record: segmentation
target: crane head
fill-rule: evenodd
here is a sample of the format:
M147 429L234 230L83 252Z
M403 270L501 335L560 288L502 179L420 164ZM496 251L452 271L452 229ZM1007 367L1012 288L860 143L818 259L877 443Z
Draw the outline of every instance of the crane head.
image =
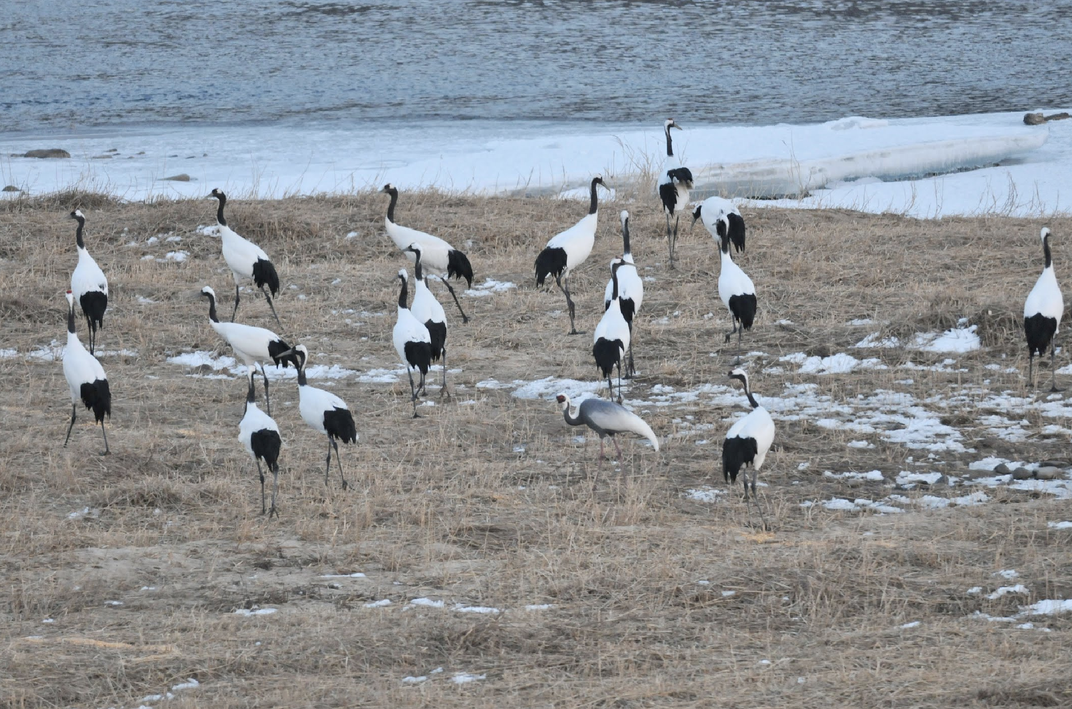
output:
M1040 239L1044 240L1051 235L1051 230L1047 227L1042 227L1040 234Z
M397 193L397 188L390 183L386 183L381 189L380 192L390 194Z
M695 225L696 221L700 220L702 215L702 204L697 204L695 208L692 211L692 224L690 225L690 229Z
M69 218L77 220L84 222L85 217L83 213L78 208L69 213Z
M74 304L74 299L73 294L71 290L67 290L65 296L70 308L73 308Z
M675 128L681 130L681 128L678 124L677 125L675 121L672 117L665 120L664 125L664 130L668 131L672 128Z
M620 214L620 221L623 230L628 230L628 224L630 216L628 210L623 210Z
M214 291L211 287L206 285L201 290L201 295L202 295L211 299L214 300L216 299L216 295Z
M728 373L728 377L741 381L745 386L747 390L748 387L748 377L746 372L741 368L735 368Z
M397 275L397 278L404 282L406 282L408 278L408 274L405 268L400 269Z
M217 199L222 202L226 200L226 196L223 191L217 188L214 188L208 197Z

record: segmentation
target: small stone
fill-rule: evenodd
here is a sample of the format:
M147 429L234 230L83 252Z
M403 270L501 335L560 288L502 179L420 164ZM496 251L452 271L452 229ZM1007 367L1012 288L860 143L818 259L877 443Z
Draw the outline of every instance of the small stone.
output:
M1012 476L1014 480L1024 480L1031 479L1033 476L1032 472L1026 468L1022 467L1019 467L1012 471Z
M933 483L933 486L949 486L949 480L947 476L943 474Z
M1053 466L1042 466L1035 471L1035 478L1042 480L1051 480L1063 478L1064 471L1060 468Z
M185 173L181 173L171 176L162 178L163 180L168 181L174 181L187 182L191 181L191 177Z
M993 470L994 474L1002 475L1009 474L1011 471L1008 465L1004 463L1000 463Z
M54 149L39 149L27 151L20 157L35 158L70 158L71 156L66 150L53 148Z
M1046 120L1042 113L1026 113L1022 121L1027 125L1042 125Z
M2 188L2 192L20 192L21 190L17 187L13 185L7 185Z

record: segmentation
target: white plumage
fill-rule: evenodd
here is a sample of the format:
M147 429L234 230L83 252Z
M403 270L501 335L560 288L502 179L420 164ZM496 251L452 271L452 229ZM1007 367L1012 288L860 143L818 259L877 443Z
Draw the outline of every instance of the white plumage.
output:
M618 402L622 402L621 383L622 363L630 346L630 328L621 311L617 279L617 274L622 264L620 257L611 261L612 277L612 297L608 306L594 332L593 355L597 365L608 382L609 396L614 395L610 376L615 365L619 368L619 387Z
M575 325L575 306L569 291L569 276L572 270L583 264L590 254L594 245L598 222L598 206L597 185L605 185L600 175L592 179L590 186L590 205L588 214L570 228L552 237L537 257L535 263L535 275L537 287L543 286L548 276L553 276L558 286L566 297L571 324L570 334L578 334Z
M380 190L390 196L390 201L385 219L385 230L394 243L407 257L411 262L415 262L415 254L407 249L414 243L420 244L424 269L439 278L448 289L458 308L464 323L468 323L468 318L462 309L455 292L447 278L463 278L470 288L472 284L473 272L471 264L465 253L458 250L441 238L421 231L397 224L394 220L394 212L398 197L398 189L389 183Z
M1057 335L1064 310L1063 296L1055 275L1049 241L1052 232L1047 228L1042 228L1040 233L1044 254L1044 268L1025 301L1024 314L1025 334L1029 351L1029 381L1033 381L1032 366L1035 352L1041 357L1049 346L1051 353L1052 391L1057 391L1055 380L1056 371L1054 367Z
M415 276L414 295L410 310L414 317L426 327L430 335L431 361L434 362L441 359L443 372L440 396L446 395L446 375L447 371L446 350L447 327L444 309L427 286L423 274L423 263L422 248L415 242L407 250L415 254Z
M65 295L68 303L67 343L63 356L63 372L69 387L72 403L72 414L64 444L66 448L76 419L79 401L94 414L95 422L100 423L105 446L104 456L110 452L104 425L104 416L110 417L111 409L111 400L110 387L103 368L95 357L87 351L80 341L75 330L74 299L72 291L68 290Z
M633 340L635 340L633 322L642 305L644 293L643 282L636 269L630 248L629 213L623 210L620 214L623 240L623 251L622 262L617 271L619 309L629 326L630 342L627 354L628 360L627 377L635 374L633 359ZM605 311L610 307L613 293L614 283L613 276L606 285L604 296L604 307Z
M728 342L733 334L738 334L738 363L740 359L741 336L744 329L750 329L753 324L757 306L756 292L752 281L742 269L734 263L730 255L729 240L728 234L720 238L721 266L718 282L719 295L730 312L733 328L724 338Z
M276 501L278 485L278 458L282 444L278 426L274 420L257 406L256 402L253 373L251 369L248 374L249 383L245 411L239 427L239 440L244 446L256 465L260 479L262 498L262 514L268 513L270 517L276 514ZM265 477L260 464L262 460L273 475L272 505L269 511L265 504Z
M276 295L280 288L279 278L275 268L265 251L256 244L234 232L227 224L224 212L227 197L223 192L214 188L210 196L218 200L217 219L223 257L232 273L235 284L235 301L232 322L235 318L240 301L240 284L251 280L254 284L265 296L278 326L283 328L274 308L272 297Z
M70 217L78 222L76 233L76 242L78 254L78 262L71 276L71 290L85 317L89 331L89 350L91 354L95 352L96 334L103 324L103 318L107 307L108 293L108 284L106 276L86 248L83 237L85 222L84 214L79 210L75 210L70 213Z
M604 456L603 438L610 437L614 443L621 463L622 454L614 435L621 433L633 433L649 440L655 451L659 452L659 441L649 425L637 415L629 411L619 404L606 400L595 398L586 399L578 405L576 414L572 413L570 399L564 394L559 394L556 398L561 406L565 420L571 427L584 424L600 436L600 458Z
M737 252L745 251L746 231L746 225L736 205L729 200L718 196L713 196L706 199L692 210L693 224L699 219L718 244L722 240L722 231L726 231L729 239Z
M693 186L693 177L691 171L682 165L679 157L674 154L670 129L681 129L671 117L664 122L664 130L666 142L666 155L664 168L658 180L657 189L666 219L670 267L674 266L674 251L678 232L679 216L681 212L686 210L689 200L689 192ZM674 221L671 229L671 220Z
M430 364L432 354L431 337L427 327L413 315L407 306L408 290L407 283L408 279L405 269L400 269L398 276L401 284L397 308L397 317L393 332L393 342L400 359L407 368L407 372L411 386L411 397L414 418L418 418L416 407L416 399L425 386L425 380ZM420 373L420 386L415 386L412 374L413 369L418 369Z
M297 360L299 393L299 411L304 421L315 431L326 434L328 441L325 476L325 485L329 483L331 451L334 447L343 490L349 486L343 474L337 440L347 443L356 443L358 436L354 419L346 403L334 393L308 385L305 370L308 360L308 349L303 345L299 344L289 351L282 354L295 356Z
M291 348L279 335L267 329L233 322L221 322L218 318L216 308L216 294L211 287L205 286L200 293L210 300L209 317L212 328L231 346L236 358L245 364L251 377L255 364L259 364L264 381L267 409L270 416L269 382L263 365L270 363L286 367L288 362L298 366L297 358L286 354Z
M751 489L753 498L756 494L756 481L758 473L773 442L775 434L775 425L768 411L757 403L751 391L747 374L741 369L734 369L729 374L730 378L741 380L752 411L732 425L727 433L723 446L723 469L725 481L734 484L741 468L750 465L752 469ZM745 498L747 501L749 484L747 470L743 477L745 486Z

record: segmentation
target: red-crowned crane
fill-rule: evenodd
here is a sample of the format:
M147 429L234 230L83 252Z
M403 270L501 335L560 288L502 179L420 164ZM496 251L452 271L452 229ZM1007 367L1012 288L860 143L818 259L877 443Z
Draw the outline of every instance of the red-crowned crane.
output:
M67 344L63 354L63 367L64 375L69 387L72 403L72 414L64 444L67 446L76 418L79 401L92 411L96 422L101 425L105 448L103 455L110 454L103 418L111 415L111 394L108 380L102 367L95 357L87 351L80 341L75 330L74 297L72 291L68 290L66 294L68 305L67 332Z
M1056 337L1063 314L1064 306L1063 296L1055 275L1049 240L1052 232L1047 228L1042 228L1040 233L1044 254L1044 268L1026 299L1024 310L1024 325L1029 354L1029 381L1034 383L1032 370L1033 358L1036 352L1041 357L1049 346L1051 353L1052 391L1057 392L1055 361Z
M648 424L638 416L619 404L598 398L589 398L580 402L574 415L569 397L564 394L560 394L555 398L561 406L566 423L572 426L585 425L598 434L600 442L600 459L604 457L604 438L610 437L616 448L620 465L622 461L622 453L614 436L623 433L632 433L648 439L655 451L659 452L659 443L658 439Z
M274 308L272 297L276 295L281 287L276 269L262 248L233 231L228 225L224 213L227 197L220 189L213 189L209 196L218 200L217 218L219 235L221 239L223 257L231 271L235 282L235 299L232 323L235 319L240 301L240 283L250 279L265 296L278 326L282 329L282 325Z
M448 395L446 385L447 364L446 359L446 346L447 328L444 309L427 286L423 277L422 250L419 244L414 243L406 250L415 253L415 278L414 295L410 310L416 319L425 325L430 336L431 362L442 360L443 375L440 396Z
M680 213L686 210L689 200L689 191L693 186L693 176L690 170L682 165L679 157L674 155L671 134L671 129L682 129L671 117L664 122L664 130L666 142L666 157L664 167L658 181L657 189L666 219L669 250L669 266L674 267L674 256ZM671 220L674 221L671 229Z
M580 334L575 327L575 306L569 291L569 274L587 259L593 248L597 229L598 211L597 185L605 185L601 176L597 176L592 179L590 189L590 206L587 215L571 227L551 238L535 260L535 276L537 288L543 286L548 276L553 276L558 286L566 297L571 326L570 334Z
M437 276L448 289L463 319L463 323L467 323L469 319L463 310L453 288L447 278L464 278L468 287L472 287L473 271L470 261L465 253L456 249L440 237L397 224L394 220L394 213L398 197L398 189L388 182L380 191L391 196L385 220L385 230L394 243L411 261L415 261L415 254L406 250L411 244L418 243L421 247L424 268L431 274Z
M718 280L718 290L720 297L730 312L733 328L725 337L725 343L730 341L732 334L738 334L738 342L737 363L740 364L742 330L752 328L757 308L757 299L753 283L740 267L733 262L730 253L730 241L727 228L722 228L729 224L724 216L720 221L716 232L720 235L721 268Z
M269 518L277 514L276 503L278 484L278 458L281 450L282 442L277 424L272 418L258 408L255 393L253 370L248 371L248 389L244 414L239 427L239 439L255 463L259 475L262 497L262 514L268 513ZM261 466L261 460L273 475L273 485L270 510L265 503L265 476Z
M79 210L75 210L70 213L70 217L78 222L76 233L76 240L78 255L78 262L71 276L71 290L83 313L89 329L89 351L92 355L95 351L97 330L102 327L108 299L108 284L106 276L86 248L83 237L86 216Z
M771 447L775 434L775 425L768 411L757 402L751 391L747 374L743 369L737 368L729 372L729 377L742 382L746 396L752 408L750 412L731 426L723 443L722 458L724 480L732 485L743 467L751 466L752 472L750 485L753 499L759 509L759 504L756 498L756 483L758 474ZM748 500L749 479L746 470L743 475L745 500ZM763 525L767 526L764 518Z
M354 419L346 403L334 393L308 385L305 371L308 360L308 349L300 343L284 355L296 355L298 363L299 408L303 420L315 431L326 434L328 439L328 446L325 475L325 484L329 485L331 451L334 447L343 490L348 489L348 483L343 474L337 441L345 443L356 443L358 436Z
M730 200L717 196L713 196L706 199L693 209L693 225L699 219L714 239L720 242L721 236L718 229L726 229L730 240L737 253L745 252L746 232L746 225L737 207Z
M623 251L622 262L617 271L618 291L618 299L621 312L629 326L630 342L627 355L628 361L626 372L626 379L635 374L633 358L633 348L635 341L634 320L642 305L644 292L643 282L636 269L630 248L629 213L623 210L620 215L623 240ZM604 311L610 308L614 284L613 277L606 285L604 297Z
M397 277L401 282L397 310L397 319L393 331L393 344L402 362L407 368L411 389L411 402L413 406L413 418L419 418L416 408L416 398L424 390L426 377L432 357L431 337L427 327L413 315L407 306L408 290L406 269L400 269ZM420 376L420 386L415 386L412 374L413 369L418 369Z
M608 398L613 398L613 388L611 377L614 367L618 366L619 378L618 403L622 402L621 383L622 365L630 345L630 328L622 313L619 300L619 290L617 274L623 261L619 257L611 261L612 279L612 296L609 306L603 315L594 332L593 356L597 366L608 383Z
M281 363L285 369L290 362L297 368L299 360L292 354L287 354L291 347L275 333L267 329L233 322L221 322L218 318L216 307L216 294L210 286L203 286L201 294L209 300L209 317L211 326L231 347L237 359L247 366L251 377L255 364L259 365L263 377L266 399L266 409L270 416L269 383L264 365L270 362L278 367Z

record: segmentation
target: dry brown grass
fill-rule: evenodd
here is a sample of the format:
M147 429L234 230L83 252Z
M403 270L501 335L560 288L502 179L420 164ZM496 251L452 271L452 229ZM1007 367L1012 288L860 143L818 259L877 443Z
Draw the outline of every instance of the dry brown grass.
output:
M455 399L409 419L408 386L339 382L334 388L354 410L361 441L342 450L353 491L323 486L323 442L299 420L295 385L281 382L272 397L284 437L279 520L260 517L254 469L236 439L245 384L189 377L165 358L197 348L228 353L208 326L201 285L230 290L217 241L193 232L213 220L213 201L122 204L93 194L0 203L1 345L24 353L64 336L64 290L75 261L70 208L89 208L89 248L109 275L112 292L101 347L137 350L137 357L104 357L114 396L110 457L98 458L99 432L81 418L68 449L60 448L70 406L59 362L0 358L0 562L3 568L0 703L6 706L127 706L193 676L202 684L156 706L652 706L907 707L1070 706L1068 655L1072 617L1045 617L1050 634L969 618L976 610L1000 617L1035 599L1072 597L1071 533L1046 526L1069 513L1049 496L998 488L987 505L889 516L838 513L799 503L833 496L883 497L889 490L823 478L822 470L900 470L917 451L879 441L873 450L847 448L848 435L803 421L781 422L761 493L775 531L761 533L750 510L732 496L708 505L686 497L686 489L718 481L718 440L742 407L655 408L645 415L661 436L685 432L682 417L713 425L706 447L693 436L667 438L661 455L628 441L623 474L606 465L593 487L595 441L582 449L552 403L474 387L482 379L595 378L590 336L569 337L562 295L532 290L530 265L547 238L579 218L583 205L542 199L483 199L426 192L401 197L398 220L440 234L469 253L478 277L517 282L518 290L464 301L473 322L463 327L448 305ZM984 370L994 360L1027 369L1019 331L1020 304L1039 270L1038 223L1008 219L951 219L929 222L849 212L749 211L749 252L739 260L760 288L761 317L746 339L757 394L777 395L785 384L815 382L836 401L898 387L922 399L970 381L1029 395L1020 375ZM383 195L232 203L231 222L271 253L288 288L276 302L288 336L309 345L314 360L362 370L396 366L391 337L399 256L382 231ZM682 390L724 379L731 353L721 342L728 323L716 289L718 264L702 226L680 237L678 271L666 271L662 217L645 194L638 203L605 205L595 253L573 279L580 328L595 328L609 260L621 248L614 216L624 205L633 212L634 250L644 275L653 275L638 328L636 399L658 383ZM968 373L913 372L914 384L898 385L896 370L824 377L765 372L785 353L841 353L868 332L847 324L853 317L882 319L884 335L949 327L965 315L977 324L987 349L958 358ZM1068 457L1068 436L1040 434L1044 424L1069 422L1028 415L1034 434L1021 444L995 437L966 410L948 416L978 454L945 454L935 468L955 473L986 453L1025 460ZM1003 585L995 570L1016 568L1032 594L990 600L965 589ZM265 303L249 294L239 320L272 326ZM1052 221L1059 268L1072 221ZM141 260L178 248L191 254L183 264ZM444 600L448 608L406 607L420 596ZM902 349L877 353L892 367L910 358ZM490 615L449 610L455 604L504 609ZM145 245L148 236L181 235L182 244ZM277 607L274 615L241 617L235 609ZM459 671L487 678L463 685L449 681ZM385 313L384 318L333 314L346 309ZM917 363L944 357L911 353ZM365 578L322 578L361 571Z

